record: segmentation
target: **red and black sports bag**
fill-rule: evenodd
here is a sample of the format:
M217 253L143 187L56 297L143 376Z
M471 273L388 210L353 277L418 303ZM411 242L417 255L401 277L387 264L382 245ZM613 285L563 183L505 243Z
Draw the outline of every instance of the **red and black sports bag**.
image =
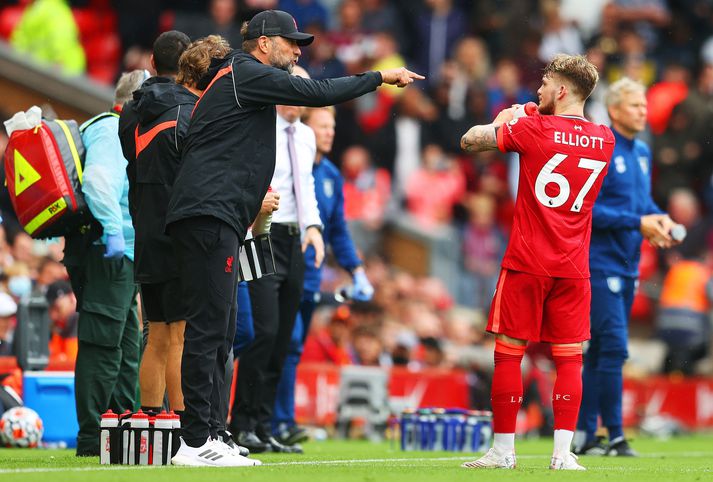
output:
M90 225L93 219L82 194L83 169L85 152L77 122L70 120L43 120L41 124L31 129L13 131L4 154L4 165L8 189L11 201L21 225L32 238L56 237L79 232Z

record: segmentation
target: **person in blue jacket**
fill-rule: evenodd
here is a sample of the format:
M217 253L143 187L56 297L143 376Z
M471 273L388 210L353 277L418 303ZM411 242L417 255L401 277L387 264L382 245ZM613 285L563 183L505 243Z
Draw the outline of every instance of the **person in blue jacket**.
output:
M144 71L136 70L121 76L117 84L114 105L111 111L98 115L82 125L80 129L86 152L82 189L87 204L93 216L102 229L102 235L92 242L92 235L72 235L65 238L65 260L71 283L78 300L78 351L75 370L76 411L79 427L76 452L78 456L99 456L99 437L100 415L110 408L116 413L135 409L140 355L140 334L136 300L137 290L133 273L134 247L134 230L129 212L128 195L129 185L126 172L127 160L123 157L118 134L119 114L124 104L145 79Z
M323 233L324 244L330 246L338 263L352 275L353 285L351 289L351 298L357 301L369 301L375 292L368 279L348 230L344 214L343 179L338 169L325 155L331 151L335 129L334 107L308 108L303 116L303 122L314 130L316 139L316 157L313 169L315 192L321 220L324 228ZM314 262L315 252L311 245L305 253L305 268L303 297L293 331L289 351L278 387L277 397L273 413L273 431L276 439L286 445L295 445L307 439L307 432L294 421L296 369L300 359L305 339L308 333L313 311L319 298L321 275L321 266L317 269Z
M606 103L616 141L610 167L594 206L590 252L591 290L591 339L584 358L583 381L583 396L573 445L576 454L628 456L636 455L624 437L622 426L623 365L627 357L628 321L637 284L641 242L644 238L657 248L667 248L675 244L669 233L675 224L655 203L651 196L651 152L648 146L635 136L646 128L647 104L644 85L624 77L610 86L606 96ZM595 436L599 415L608 432L608 445L603 444L604 438Z

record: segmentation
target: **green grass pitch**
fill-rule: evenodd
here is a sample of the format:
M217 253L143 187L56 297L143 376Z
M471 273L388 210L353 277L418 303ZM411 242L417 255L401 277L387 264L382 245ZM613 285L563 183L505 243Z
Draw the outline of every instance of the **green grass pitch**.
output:
M375 444L359 441L340 441L310 442L304 445L306 454L300 455L262 454L256 457L264 462L264 466L244 468L197 468L100 466L97 458L75 458L70 450L36 450L0 449L0 481L78 481L142 481L171 482L239 480L243 482L429 482L438 481L455 482L481 480L551 481L557 479L568 480L646 482L713 481L713 435L700 435L663 441L644 439L635 440L631 445L642 454L640 458L581 457L580 462L588 468L588 472L552 472L547 469L551 452L551 439L517 441L518 465L516 471L460 469L461 462L474 459L475 455L441 452L402 452L391 447L389 443Z

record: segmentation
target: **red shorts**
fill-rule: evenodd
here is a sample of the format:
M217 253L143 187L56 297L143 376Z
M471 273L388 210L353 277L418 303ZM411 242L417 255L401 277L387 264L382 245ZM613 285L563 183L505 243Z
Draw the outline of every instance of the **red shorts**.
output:
M534 275L522 272L508 270L502 268L496 290L491 306L487 328L488 332L502 334L515 339L553 343L574 343L590 339L590 315L591 287L589 279L554 278Z

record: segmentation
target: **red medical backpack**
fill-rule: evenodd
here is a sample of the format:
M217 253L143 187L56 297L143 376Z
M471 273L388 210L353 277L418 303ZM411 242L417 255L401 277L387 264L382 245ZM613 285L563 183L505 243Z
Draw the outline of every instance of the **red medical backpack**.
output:
M89 227L93 219L82 194L83 169L85 152L77 123L72 120L43 120L40 125L32 129L13 131L4 154L4 164L8 190L10 198L20 223L28 234L34 238L56 237L79 232L85 227Z

